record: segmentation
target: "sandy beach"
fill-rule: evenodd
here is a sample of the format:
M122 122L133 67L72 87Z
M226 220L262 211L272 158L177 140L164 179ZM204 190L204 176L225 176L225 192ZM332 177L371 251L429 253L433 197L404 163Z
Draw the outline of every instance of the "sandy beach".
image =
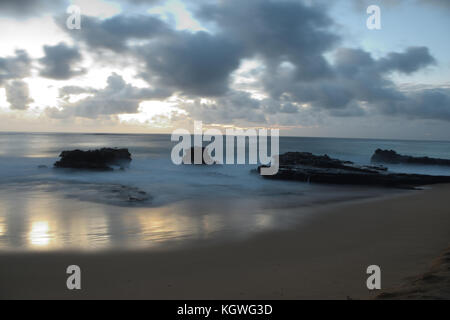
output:
M441 185L422 191L417 191L393 197L323 206L317 209L300 226L293 226L290 230L266 232L243 241L212 245L202 244L195 248L160 251L114 251L82 253L78 252L0 253L0 299L30 298L35 299L237 299L368 299L379 295L379 291L369 292L366 286L366 268L370 265L380 265L382 272L382 290L399 286L410 277L426 272L434 258L438 257L450 244L450 212L450 185ZM70 291L66 289L66 267L74 264L80 266L82 271L82 291Z

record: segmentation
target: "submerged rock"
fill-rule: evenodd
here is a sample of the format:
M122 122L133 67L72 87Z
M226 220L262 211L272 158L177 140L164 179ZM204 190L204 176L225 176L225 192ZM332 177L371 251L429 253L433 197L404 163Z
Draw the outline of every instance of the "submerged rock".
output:
M207 150L207 148L203 147L192 147L192 148L185 150L185 154L183 158L183 164L205 165L207 165L216 164L210 156ZM195 161L195 155L197 155L197 158L202 160L201 161L203 162L196 164Z
M386 168L375 166L360 166L348 161L344 161L331 158L327 155L321 156L317 156L310 153L298 152L290 152L280 156L280 165L278 173L272 176L263 176L268 179L290 180L306 182L336 184L359 185L373 185L395 187L411 188L416 186L443 183L450 183L450 176L435 176L412 174L389 173ZM260 172L262 166L257 169Z
M127 149L122 149L102 148L104 149L85 151L78 150L68 151L63 151L60 155L61 160L58 161L53 165L57 168L88 169L89 170L113 170L112 166L117 166L121 168L128 167L131 160L132 162L131 155Z
M145 192L137 188L123 185L119 186L114 188L110 190L104 187L105 195L105 199L107 199L108 192L111 191L112 195L110 200L115 203L119 202L123 202L123 204L128 203L133 203L146 202L152 198Z
M41 187L51 193L57 193L69 199L75 199L81 201L104 204L123 207L147 207L152 206L153 197L145 191L137 187L128 185L104 183L69 181L53 181Z
M385 150L377 149L371 159L372 162L377 163L402 164L412 164L429 165L433 165L450 166L450 160L446 159L433 158L427 157L415 157L403 155L398 154L395 150Z

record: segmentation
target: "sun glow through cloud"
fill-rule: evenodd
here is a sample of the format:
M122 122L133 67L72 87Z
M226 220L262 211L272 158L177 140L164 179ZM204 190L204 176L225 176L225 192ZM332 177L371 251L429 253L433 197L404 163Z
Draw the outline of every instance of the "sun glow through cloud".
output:
M141 103L137 114L122 114L118 116L121 122L128 123L137 123L142 124L155 125L161 127L166 127L170 126L170 120L174 114L181 114L185 115L187 112L176 107L176 103L156 101L146 101Z
M292 128L286 135L316 135L318 130L307 132L308 128L322 128L339 136L354 135L348 129L362 122L378 116L412 119L419 127L427 128L432 120L438 134L435 138L445 139L449 137L447 103L450 94L446 85L450 71L449 42L441 39L442 30L449 29L448 4L429 4L419 0L412 6L401 3L384 7L382 30L374 32L366 28L366 8L349 1L337 0L331 5L315 7L316 2L307 0L281 2L266 0L242 3L237 0L217 1L187 1L74 0L55 3L42 0L42 6L22 10L16 2L8 3L5 8L10 10L0 14L0 28L3 32L0 50L0 115L3 126L0 130L27 131L84 131L131 132L142 130L156 131L196 119L225 126L254 126ZM68 3L81 8L81 30L69 30L64 20ZM410 82L422 89L412 90L401 86ZM419 130L406 133L398 126L398 133L413 137ZM398 23L397 18L416 21L413 25ZM72 93L60 94L64 87L72 87ZM391 101L396 94L408 102ZM336 59L338 52L345 52L343 60ZM295 18L304 15L311 23ZM97 109L93 102L102 101ZM379 126L389 126L385 120Z

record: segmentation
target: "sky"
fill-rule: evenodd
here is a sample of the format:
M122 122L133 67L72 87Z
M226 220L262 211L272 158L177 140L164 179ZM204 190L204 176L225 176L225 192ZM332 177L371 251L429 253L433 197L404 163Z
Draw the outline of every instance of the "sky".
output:
M0 131L143 133L168 133L181 128L192 130L194 121L203 121L204 127L227 128L279 128L282 135L299 136L436 140L450 140L450 43L447 38L450 27L450 0L131 0L1 0L0 5ZM370 30L367 26L369 5L378 5L380 9L381 30ZM72 4L80 8L80 29L67 28L67 21L74 22L67 10Z

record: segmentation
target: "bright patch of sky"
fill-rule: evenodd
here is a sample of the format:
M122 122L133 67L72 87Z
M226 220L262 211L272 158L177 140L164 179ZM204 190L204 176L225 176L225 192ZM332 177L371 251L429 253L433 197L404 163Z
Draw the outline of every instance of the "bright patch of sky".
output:
M156 6L148 10L148 13L160 15L165 21L174 23L177 29L179 30L202 31L206 30L192 15L188 10L186 6L181 1L177 0L170 0L165 2L163 6Z
M16 49L25 49L31 57L39 57L43 55L43 45L55 45L62 41L69 43L72 42L70 37L55 24L53 16L50 14L39 17L30 18L25 21L13 18L0 17L0 23L1 37L0 56L12 55Z
M358 8L350 1L339 0L337 5L332 6L331 13L332 17L339 25L338 33L343 34L343 45L350 47L360 47L372 53L375 58L383 56L388 52L400 52L411 46L425 46L430 48L430 52L436 59L438 63L437 67L422 70L413 75L404 76L394 75L393 80L400 82L418 82L438 85L448 81L450 72L450 41L443 41L442 34L450 29L450 11L446 8L438 6L430 6L423 2L418 4L412 1L399 1L384 5L382 1L374 1L381 9L382 30L369 30L366 26L367 15L365 7Z
M181 114L186 115L186 112L176 107L176 102L145 101L140 104L139 110L139 114L122 114L118 116L121 122L128 123L146 124L150 124L154 126L166 127L170 124L170 120L174 114Z

